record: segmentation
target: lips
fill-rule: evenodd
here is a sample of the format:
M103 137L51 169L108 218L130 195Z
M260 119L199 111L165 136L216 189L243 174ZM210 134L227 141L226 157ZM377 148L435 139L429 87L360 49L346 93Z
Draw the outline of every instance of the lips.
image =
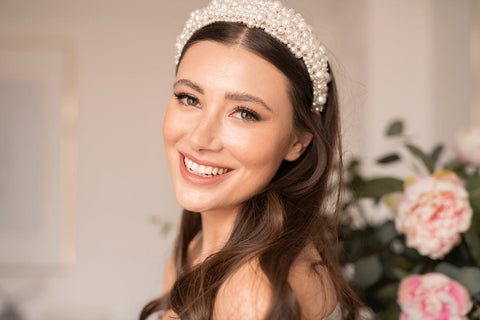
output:
M194 158L193 156L180 153L180 170L183 177L187 180L195 184L204 185L214 183L221 180L229 175L234 169L219 166L218 164L211 163L206 161L202 161Z

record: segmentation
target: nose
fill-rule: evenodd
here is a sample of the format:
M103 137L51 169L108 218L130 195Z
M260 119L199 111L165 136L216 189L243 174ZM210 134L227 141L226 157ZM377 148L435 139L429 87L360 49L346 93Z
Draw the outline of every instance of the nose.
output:
M192 148L197 151L219 151L222 147L221 138L220 136L221 126L219 117L205 110L199 116L189 136L189 141Z

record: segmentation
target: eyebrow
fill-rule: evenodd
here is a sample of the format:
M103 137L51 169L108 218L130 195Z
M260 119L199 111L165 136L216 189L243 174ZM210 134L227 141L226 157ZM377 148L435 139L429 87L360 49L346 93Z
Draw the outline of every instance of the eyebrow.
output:
M180 84L187 86L198 92L202 94L204 94L204 90L197 84L189 80L185 79L179 79L174 83L174 87L175 87Z
M272 112L272 109L261 99L255 96L249 95L251 94L241 93L227 92L225 95L225 99L230 100L239 101L250 102L258 104L262 106L268 110L268 111Z
M269 111L272 112L272 109L260 98L246 93L240 92L227 92L225 95L225 99L230 100L237 101L250 102L255 103L262 106ZM185 79L179 79L174 83L174 87L181 84L186 86L200 93L200 94L204 94L204 91L201 86L189 80Z

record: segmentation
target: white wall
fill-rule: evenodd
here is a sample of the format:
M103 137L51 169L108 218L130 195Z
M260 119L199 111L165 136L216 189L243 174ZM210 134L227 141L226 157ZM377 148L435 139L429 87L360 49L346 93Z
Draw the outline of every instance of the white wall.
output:
M75 238L76 262L71 270L45 275L14 275L0 274L0 285L8 292L25 296L21 305L26 319L37 320L50 319L131 319L136 317L141 307L160 290L164 262L170 251L173 235L162 236L158 227L150 222L152 215L176 221L180 211L175 201L162 151L161 126L164 108L168 100L174 71L173 59L175 39L190 11L206 1L112 0L40 0L36 1L2 0L0 4L0 37L19 38L52 38L69 41L76 50L78 77L78 145ZM425 146L448 139L458 128L469 124L469 33L470 1L424 0L364 0L324 1L290 0L285 2L303 13L331 51L342 95L346 152L362 154L366 159L373 159L388 147L381 137L387 121L399 116L407 121L410 132ZM19 201L29 201L18 194ZM22 244L11 244L20 250Z
M363 126L362 135L363 146L362 151L367 158L372 160L379 155L379 151L392 148L383 137L385 126L391 119L398 118L405 120L407 125L407 131L415 142L430 151L437 142L445 142L450 144L450 148L445 151L451 155L451 144L453 136L458 129L469 125L470 89L469 29L470 25L469 1L450 2L446 1L373 1L367 1L368 11L366 18L367 29L366 38L366 86L368 93L362 113Z

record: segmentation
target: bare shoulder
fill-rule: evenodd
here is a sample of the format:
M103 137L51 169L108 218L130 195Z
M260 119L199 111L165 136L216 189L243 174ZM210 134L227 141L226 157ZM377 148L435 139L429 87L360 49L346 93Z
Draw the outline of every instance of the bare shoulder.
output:
M223 283L219 290L214 307L214 320L228 319L249 320L264 319L270 307L272 296L272 289L269 280L260 267L257 260L244 265ZM337 299L334 284L330 277L327 269L318 263L313 269L312 264L322 259L312 244L308 244L295 260L292 265L288 277L289 283L296 296L302 311L302 320L315 320L324 319L334 311L337 304Z
M163 293L170 291L174 284L176 280L175 261L173 254L168 260L166 264L164 274L163 289Z
M228 319L249 320L259 320L265 318L269 309L272 293L270 283L268 279L261 269L257 260L247 263L237 270L221 285L215 301L213 319L218 320Z
M312 264L322 260L313 244L309 243L303 250L295 260L291 267L288 278L290 285L296 296L302 311L302 319L311 320L323 319L333 312L337 304L337 299L333 282L326 267L320 264L316 264L313 268Z
M164 277L163 294L171 290L175 282L177 277L175 265L175 255L173 254L168 260L165 267ZM188 255L189 259L194 260L198 254L198 250L200 241L199 242L199 237L195 237L190 243L188 247Z

